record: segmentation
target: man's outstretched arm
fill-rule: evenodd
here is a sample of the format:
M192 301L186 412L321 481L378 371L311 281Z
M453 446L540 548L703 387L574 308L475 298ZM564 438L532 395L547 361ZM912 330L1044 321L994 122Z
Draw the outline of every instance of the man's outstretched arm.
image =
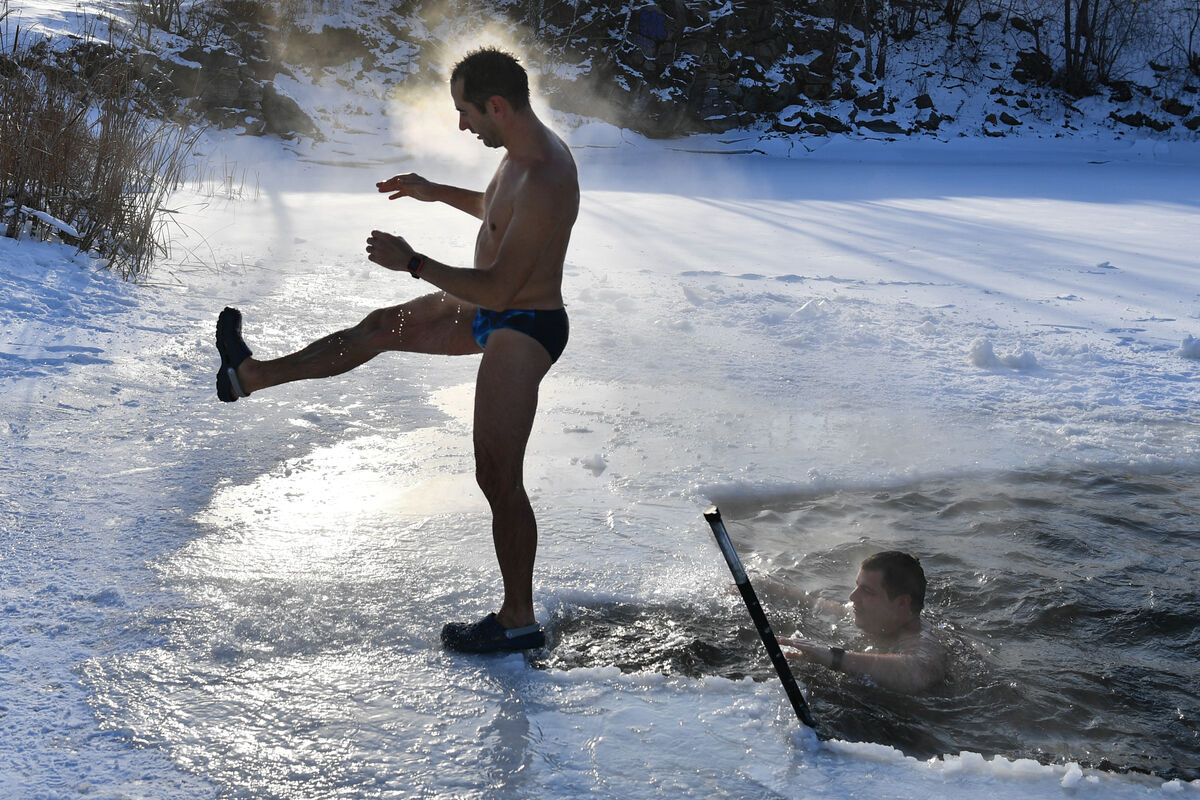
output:
M945 675L945 668L940 659L931 653L899 653L893 654L844 651L840 657L835 656L834 649L808 641L780 638L778 643L795 650L784 653L790 658L801 660L844 672L866 676L880 686L893 691L911 693L922 692L943 679Z
M433 183L414 173L402 174L377 183L377 188L380 193L391 193L389 199L409 197L426 202L441 202L482 220L484 213L484 196L483 192L442 184Z

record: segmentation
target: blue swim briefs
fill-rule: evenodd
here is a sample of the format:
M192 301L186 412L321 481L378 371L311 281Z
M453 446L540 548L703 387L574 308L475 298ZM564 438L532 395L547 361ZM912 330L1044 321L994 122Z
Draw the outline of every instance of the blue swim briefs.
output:
M512 309L501 311L494 311L479 308L472 324L472 332L475 340L483 349L492 331L500 329L511 329L530 336L542 345L551 357L552 363L558 360L566 346L569 334L569 323L565 309L539 310Z

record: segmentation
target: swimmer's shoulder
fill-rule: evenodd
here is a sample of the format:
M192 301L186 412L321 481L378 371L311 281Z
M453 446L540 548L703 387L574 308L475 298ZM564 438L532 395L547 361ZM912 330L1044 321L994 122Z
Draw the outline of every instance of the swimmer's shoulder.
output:
M914 656L923 663L931 666L936 665L944 669L948 656L948 649L934 630L927 625L922 625L921 630L904 637L895 644L894 652Z
M925 672L930 685L943 681L948 677L949 652L948 648L936 631L927 625L923 625L920 634L914 637L911 653L916 656Z

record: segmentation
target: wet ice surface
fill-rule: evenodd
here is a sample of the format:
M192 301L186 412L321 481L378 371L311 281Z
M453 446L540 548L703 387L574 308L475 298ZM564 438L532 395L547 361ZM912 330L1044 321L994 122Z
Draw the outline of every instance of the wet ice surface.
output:
M1195 636L1178 627L1195 609L1193 550L1196 362L1177 353L1196 331L1195 166L1138 158L992 166L993 152L963 161L933 150L920 161L727 159L636 149L579 151L585 203L565 277L573 340L545 384L526 477L540 518L539 601L557 648L535 659L448 656L436 642L443 621L481 615L497 602L487 514L471 480L469 413L476 360L387 355L346 377L285 387L225 407L212 400L212 325L222 305L241 306L250 347L267 356L292 349L424 287L371 266L361 257L365 230L391 228L450 262L470 259L472 221L435 207L386 203L365 170L280 169L260 200L185 202L202 262L163 267L151 286L122 286L41 245L3 250L4 522L1 721L5 792L164 797L648 796L843 797L860 791L899 797L1060 796L1063 784L1113 797L1138 796L1195 767L1178 761L1195 726ZM961 677L984 687L905 704L819 673L809 675L814 710L839 740L889 741L901 750L806 740L757 654L700 511L720 503L752 569L781 574L838 597L867 547L898 541L923 554L938 592L930 614L964 645ZM1143 778L1038 766L1037 761L1144 767L1163 777ZM1109 653L1072 677L1050 663ZM1039 690L1037 719L1014 707L1027 686ZM1086 713L1129 718L1121 731L1080 719ZM1139 702L1162 704L1160 720L1132 711Z

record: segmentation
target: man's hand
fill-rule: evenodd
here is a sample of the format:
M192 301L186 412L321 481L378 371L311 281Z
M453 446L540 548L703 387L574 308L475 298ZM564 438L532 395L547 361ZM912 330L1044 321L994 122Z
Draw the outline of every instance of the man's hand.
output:
M806 661L826 667L830 667L832 662L832 654L829 647L805 640L778 638L778 643L782 646L793 648L794 652L785 652L786 657Z
M402 237L376 230L368 237L366 250L370 261L395 271L407 271L408 264L415 252Z
M433 190L434 184L422 177L414 173L395 176L384 181L377 183L377 188L380 193L392 192L388 199L396 199L402 197L408 197L427 202L434 202Z

